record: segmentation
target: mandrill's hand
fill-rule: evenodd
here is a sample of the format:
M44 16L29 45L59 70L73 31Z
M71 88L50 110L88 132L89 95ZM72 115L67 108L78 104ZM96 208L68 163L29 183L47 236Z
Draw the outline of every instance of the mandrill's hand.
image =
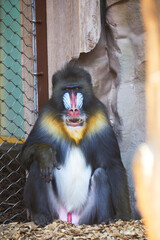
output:
M43 144L41 143L37 150L38 158L37 160L40 162L40 172L42 179L46 182L50 182L52 180L53 176L53 170L56 166L57 170L58 168L59 170L58 165L56 158L56 153L53 147L47 144Z
M56 158L56 152L53 146L49 144L43 143L34 143L27 147L23 153L23 157L25 152L25 158L30 158L30 164L34 161L38 161L40 164L40 173L41 177L45 182L49 182L52 180L53 176L53 170L55 167L59 170L58 165Z

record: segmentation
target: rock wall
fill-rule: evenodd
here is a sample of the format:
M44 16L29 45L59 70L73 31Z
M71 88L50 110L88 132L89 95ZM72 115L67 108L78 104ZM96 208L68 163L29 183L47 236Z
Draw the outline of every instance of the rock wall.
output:
M145 92L144 88L145 82L145 65L144 42L144 31L141 17L140 4L140 0L107 0L105 1L101 1L102 30L100 39L96 47L89 53L85 54L86 53L81 54L78 63L86 68L91 73L94 83L94 89L96 94L105 104L108 110L110 121L114 128L118 138L121 152L122 160L127 170L130 190L133 217L137 217L135 209L135 203L134 186L132 174L132 163L135 152L140 143L145 140Z
M119 63L116 69L114 68L116 72L119 84L117 91L117 110L121 120L121 127L122 139L123 140L119 141L121 152L122 159L128 173L128 177L130 188L131 193L131 197L134 198L133 190L132 165L132 161L136 150L140 143L145 140L145 91L144 87L145 83L145 60L144 37L144 33L141 16L140 7L140 1L138 0L119 1L107 0L107 11L106 20L109 27L113 35L113 38L118 49L114 52L109 50L109 54L114 66L114 58ZM110 64L111 68L112 68L112 63Z

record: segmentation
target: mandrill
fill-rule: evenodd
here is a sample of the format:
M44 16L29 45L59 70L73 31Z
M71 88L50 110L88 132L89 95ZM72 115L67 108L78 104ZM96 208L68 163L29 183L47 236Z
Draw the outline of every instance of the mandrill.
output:
M24 191L24 200L27 208L31 214L32 220L39 225L46 225L50 223L55 219L59 219L76 224L95 224L103 222L108 223L115 219L129 220L131 216L126 172L121 160L119 148L114 132L108 121L106 107L96 97L93 92L90 74L85 70L77 66L67 64L62 70L55 73L52 78L53 90L52 96L41 111L37 120L22 149L22 161L29 174Z

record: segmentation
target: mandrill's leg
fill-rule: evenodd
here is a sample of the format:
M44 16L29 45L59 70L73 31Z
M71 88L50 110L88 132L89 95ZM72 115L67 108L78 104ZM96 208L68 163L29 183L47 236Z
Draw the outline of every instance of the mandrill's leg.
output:
M91 185L87 202L83 212L82 212L79 223L82 224L91 224L104 222L108 223L111 219L112 221L115 215L112 203L111 192L111 188L109 183L107 174L105 170L101 168L97 168L99 169L96 169L91 179Z
M57 211L56 212L57 206L57 204L55 195L53 191L52 184L51 182L47 183L42 180L40 176L40 169L39 164L36 160L35 162L33 162L30 168L29 175L25 186L24 193L24 199L26 206L30 212L31 213L31 217L35 224L44 226L50 223L55 219L58 218Z

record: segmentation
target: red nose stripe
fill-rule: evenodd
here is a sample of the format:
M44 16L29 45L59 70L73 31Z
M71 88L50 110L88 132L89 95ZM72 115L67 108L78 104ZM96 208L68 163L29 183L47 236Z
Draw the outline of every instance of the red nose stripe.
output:
M67 215L67 221L68 223L72 223L72 213L68 212Z
M71 92L70 96L71 104L71 108L76 108L77 101L76 96L74 93L75 92Z

